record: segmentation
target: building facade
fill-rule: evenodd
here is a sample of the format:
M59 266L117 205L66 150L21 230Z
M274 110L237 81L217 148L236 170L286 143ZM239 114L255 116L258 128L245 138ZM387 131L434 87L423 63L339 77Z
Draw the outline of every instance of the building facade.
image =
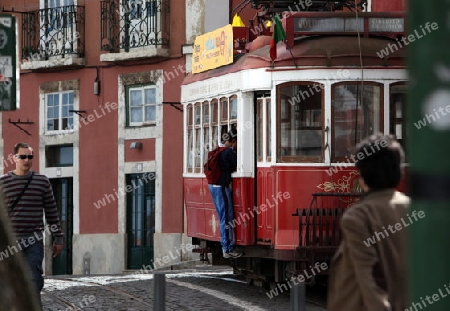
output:
M88 0L2 0L3 13L16 15L18 22L20 69L20 107L15 111L2 112L2 138L0 143L4 159L2 166L5 173L15 168L12 160L13 146L21 141L30 143L34 148L33 169L50 177L59 209L66 240L64 252L55 259L45 256L45 274L121 273L125 270L150 267L151 262L171 254L168 264L185 259L188 253L179 251L187 242L183 238L182 168L182 115L180 104L180 85L188 69L182 47L186 42L185 26L186 8L184 1L166 0ZM46 253L50 254L50 242L47 240Z
M195 37L230 23L234 14L239 12L250 36L258 34L251 27L259 27L257 16L264 1L253 1L245 6L237 0L1 0L2 13L15 15L18 20L20 67L20 95L19 110L2 112L0 149L3 154L2 168L4 173L14 169L12 157L14 143L21 141L30 143L35 151L33 169L51 178L67 241L62 255L54 259L46 255L45 266L46 274L120 273L125 270L150 269L152 261L155 268L196 257L190 253L190 240L185 233L185 215L183 203L182 167L183 161L183 117L180 96L181 83L190 69ZM396 11L404 9L404 0L375 3L367 0L369 11ZM47 240L47 254L51 254Z

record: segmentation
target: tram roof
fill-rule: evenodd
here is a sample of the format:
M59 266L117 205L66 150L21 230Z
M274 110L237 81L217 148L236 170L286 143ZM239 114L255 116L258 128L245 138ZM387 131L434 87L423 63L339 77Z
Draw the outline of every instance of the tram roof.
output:
M360 67L360 54L358 37L354 36L309 36L296 39L294 47L288 50L284 44L279 43L277 47L277 59L272 63L269 52L270 48L270 36L260 36L252 42L250 48L251 52L235 56L235 61L231 64L199 73L187 75L183 82L183 85L205 80L227 74L249 69L266 68L269 70L275 70L281 66L285 70L288 66L295 70L296 68L307 67L329 68L332 67ZM406 50L402 44L393 39L382 37L360 37L361 45L361 54L363 59L364 67L405 67ZM382 59L379 55L383 51L387 52ZM255 45L257 49L252 49Z

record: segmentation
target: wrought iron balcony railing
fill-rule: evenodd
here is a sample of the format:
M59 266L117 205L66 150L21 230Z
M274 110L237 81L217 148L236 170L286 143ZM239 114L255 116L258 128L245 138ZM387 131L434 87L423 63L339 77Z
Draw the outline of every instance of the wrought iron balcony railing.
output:
M129 51L130 49L148 46L161 47L168 47L169 43L169 7L168 0L105 0L101 2L101 50L113 52L118 52L121 50Z
M85 43L84 32L84 7L73 5L59 7L42 9L35 11L27 12L23 14L22 34L22 57L31 61L38 60L47 60L51 57L56 56L64 56L74 55L78 57L84 57L84 47Z

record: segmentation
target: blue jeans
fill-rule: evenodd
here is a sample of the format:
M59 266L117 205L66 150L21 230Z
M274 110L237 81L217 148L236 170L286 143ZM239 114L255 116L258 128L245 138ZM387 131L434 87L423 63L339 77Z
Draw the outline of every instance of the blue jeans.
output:
M212 197L218 216L220 224L220 230L222 250L226 253L231 252L234 248L234 239L233 228L230 224L232 223L233 219L233 211L232 194L230 189L228 186L224 186L208 185L211 193Z
M41 304L41 296L40 294L43 288L44 284L43 271L42 266L44 254L44 250L43 241L42 240L38 241L35 241L35 243L29 245L26 243L27 246L22 247L24 259L30 270L32 283L33 283L39 304ZM20 240L21 244L22 244L24 240Z

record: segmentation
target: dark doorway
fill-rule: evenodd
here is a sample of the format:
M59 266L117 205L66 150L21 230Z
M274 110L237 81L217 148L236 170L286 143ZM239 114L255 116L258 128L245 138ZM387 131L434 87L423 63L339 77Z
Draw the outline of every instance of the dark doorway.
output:
M50 180L53 190L61 221L61 226L64 237L64 247L60 255L53 259L53 275L59 275L72 274L72 246L73 224L73 178L57 178Z
M152 265L154 253L153 237L155 230L155 179L144 178L144 174L130 174L126 176L126 185L133 187L127 193L127 227L128 247L127 251L128 255L127 266L128 269L141 269L143 266ZM154 176L147 173L145 177Z

